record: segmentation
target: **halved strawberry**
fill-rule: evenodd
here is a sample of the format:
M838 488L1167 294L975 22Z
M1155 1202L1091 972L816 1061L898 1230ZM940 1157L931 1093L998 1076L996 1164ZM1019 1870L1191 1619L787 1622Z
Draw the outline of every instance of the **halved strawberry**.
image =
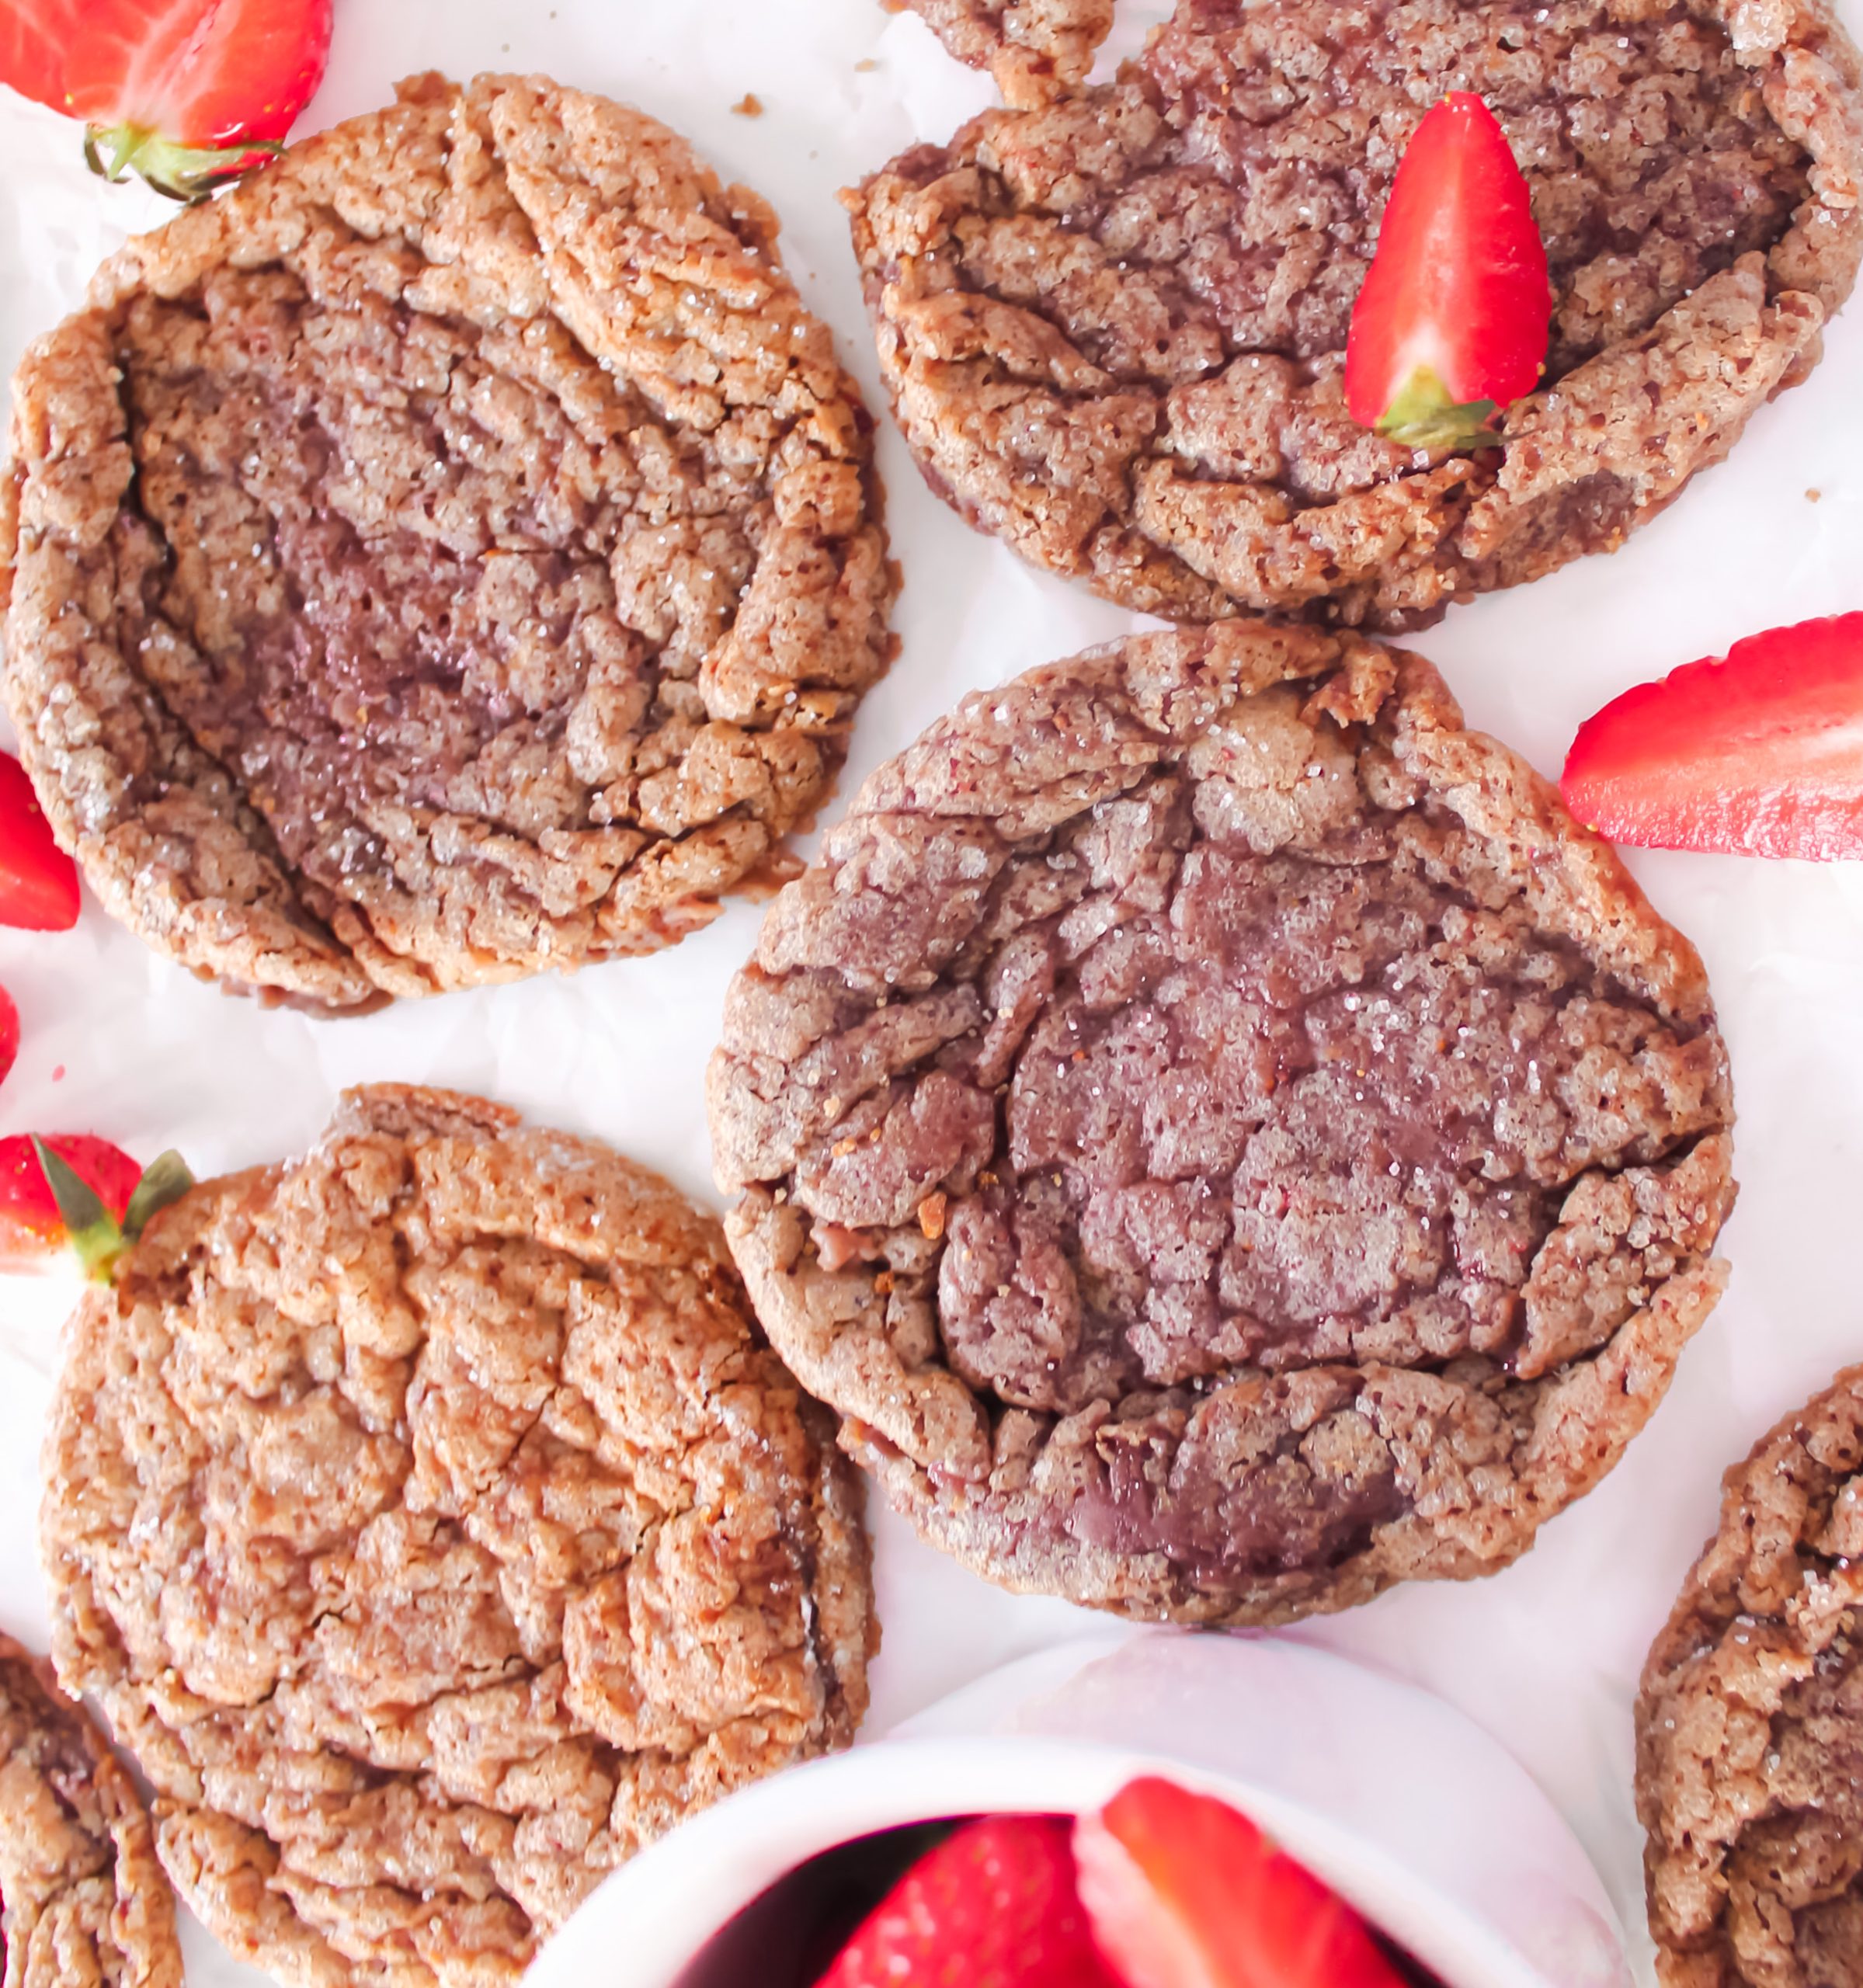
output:
M1055 1817L991 1817L964 1826L916 1863L855 1934L818 1985L820 1988L1123 1988L1098 1953L1076 1891L1069 1823Z
M138 1237L153 1215L180 1197L193 1183L178 1153L165 1152L146 1170L120 1148L93 1135L13 1135L0 1140L0 1272L33 1271L54 1267L69 1248L88 1276L107 1281L117 1258Z
M1766 631L1733 645L1725 659L1696 661L1621 695L1582 725L1569 755L1561 784L1568 806L1580 819L1616 840L1635 845L1825 860L1863 858L1863 612Z
M1132 1988L1406 1988L1402 1978L1357 1913L1229 1806L1156 1777L1131 1782L1097 1815L1081 1817L1074 1830L1079 1887L1100 1946Z
M134 169L158 190L179 200L196 200L273 154L323 77L332 33L332 0L0 0L0 82L86 123L85 155L93 170L114 181Z
M3 1081L16 1062L20 1043L20 1024L16 1004L4 988L0 988L0 1081Z
M1531 192L1500 125L1479 96L1459 91L1445 97L1425 116L1401 158L1385 211L1373 260L1354 308L1348 342L1345 387L1354 419L1404 446L1432 450L1496 446L1490 431L1507 406L1537 384L1547 353L1552 298L1545 248L1532 215Z
M0 925L39 930L68 930L76 922L81 905L76 866L58 846L24 769L16 758L0 752Z

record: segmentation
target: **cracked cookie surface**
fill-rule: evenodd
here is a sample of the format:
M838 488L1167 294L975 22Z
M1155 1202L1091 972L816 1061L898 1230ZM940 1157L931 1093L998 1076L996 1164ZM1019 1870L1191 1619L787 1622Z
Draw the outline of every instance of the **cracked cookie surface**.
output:
M1097 50L1114 24L1114 0L888 0L921 16L952 54L970 67L990 70L1006 102L1014 106L1040 104L1086 80Z
M475 1988L516 1982L537 1946L605 1873L696 1807L763 1774L848 1742L864 1710L874 1622L857 1486L831 1428L757 1336L718 1225L659 1179L587 1140L520 1128L513 1114L474 1099L384 1086L348 1093L328 1133L306 1159L202 1185L153 1222L109 1291L92 1292L75 1315L49 1436L41 1541L54 1593L54 1656L67 1687L94 1694L156 1788L158 1853L181 1895L224 1943L291 1985Z
M1863 77L1856 50L1823 0L1187 0L1115 82L982 115L949 143L908 151L846 197L884 376L902 429L929 481L975 526L1127 606L1192 622L1253 610L1388 631L1425 626L1452 600L1531 579L1580 554L1610 549L1732 446L1751 412L1816 363L1824 323L1850 292L1863 248ZM1507 413L1500 448L1465 457L1400 450L1351 421L1342 388L1346 332L1399 157L1429 105L1451 88L1479 92L1499 116L1530 182L1558 293L1546 381ZM926 5L961 54L990 9Z
M718 1183L742 1195L726 1227L761 1319L803 1383L848 1417L842 1437L927 1537L1000 1581L1148 1618L1212 1623L1279 1621L1364 1600L1396 1580L1492 1572L1528 1548L1539 1524L1597 1481L1648 1416L1722 1283L1712 1246L1732 1197L1726 1062L1698 959L1647 905L1609 846L1575 826L1549 787L1500 746L1471 733L1429 665L1348 636L1232 621L1200 633L1137 637L975 696L868 782L815 866L780 895L732 992L708 1083Z
M1856 1639L1863 1590L1863 1368L1851 1368L1802 1410L1784 1419L1724 1480L1719 1527L1694 1568L1646 1667L1637 1707L1637 1802L1645 1829L1650 1926L1664 1988L1847 1988L1863 1979L1863 1657Z
M169 1886L156 1858L148 1816L139 1795L82 1708L63 1695L49 1667L0 1634L0 1985L19 1988L182 1988L182 1964Z
M892 592L864 409L777 255L776 217L754 193L721 185L682 139L645 114L536 78L485 78L462 89L429 76L405 86L397 105L300 144L248 183L129 245L95 279L88 308L33 347L16 379L11 474L0 479L0 586L6 695L46 812L108 909L161 951L228 983L341 1009L652 949L701 924L816 807L839 766L857 700L886 664Z

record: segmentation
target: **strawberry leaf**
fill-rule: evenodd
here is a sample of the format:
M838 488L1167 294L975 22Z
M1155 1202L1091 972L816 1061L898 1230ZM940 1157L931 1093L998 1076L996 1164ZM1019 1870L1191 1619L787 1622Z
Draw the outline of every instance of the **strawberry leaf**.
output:
M123 1233L131 1242L140 1239L151 1219L162 1210L176 1202L194 1185L194 1177L179 1153L172 1149L162 1153L142 1173L125 1211L122 1226Z
M148 128L124 123L106 130L95 126L86 127L83 153L90 171L113 184L120 182L133 169L157 193L186 205L202 202L218 189L281 153L284 147L274 141L245 139L226 148L189 146L176 143Z
M1414 370L1377 422L1377 433L1403 446L1434 452L1444 450L1461 452L1502 447L1502 438L1493 428L1502 410L1493 399L1458 404L1434 368L1424 364Z
M31 1142L74 1249L88 1277L107 1281L110 1267L123 1246L123 1230L95 1190L59 1155L43 1140L34 1135Z

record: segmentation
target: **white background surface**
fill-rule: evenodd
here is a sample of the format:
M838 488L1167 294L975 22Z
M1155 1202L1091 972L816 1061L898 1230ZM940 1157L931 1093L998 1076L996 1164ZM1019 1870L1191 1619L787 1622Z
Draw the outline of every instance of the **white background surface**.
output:
M1630 1801L1631 1705L1639 1661L1715 1516L1718 1476L1772 1421L1863 1353L1858 1249L1863 1208L1863 870L1669 855L1634 860L1646 888L1707 956L1734 1063L1742 1201L1723 1245L1736 1266L1731 1295L1686 1356L1669 1399L1614 1475L1507 1574L1468 1587L1418 1587L1299 1633L1430 1685L1497 1734L1560 1804L1598 1861L1631 1932L1641 1979L1653 1979L1642 1932L1639 1838ZM49 937L0 931L0 977L20 1007L24 1048L0 1093L0 1132L97 1131L147 1158L179 1145L201 1174L284 1156L312 1139L344 1083L391 1078L483 1090L546 1121L604 1137L712 1201L700 1084L729 975L749 951L757 910L742 905L670 954L349 1020L321 1023L224 997L156 958L89 904L75 933ZM374 107L415 69L531 68L640 104L686 133L724 173L759 188L780 210L786 257L808 302L833 325L876 412L882 407L837 191L918 139L940 138L991 98L988 84L951 64L921 26L865 0L340 0L330 77L301 130ZM1735 454L1620 553L1458 610L1416 644L1444 667L1471 717L1554 773L1579 721L1618 690L1768 625L1863 606L1863 302L1837 324L1813 380L1758 415ZM1000 553L928 495L884 417L881 447L894 550L905 567L901 658L863 709L843 793L962 694L1135 625L1130 617ZM124 231L161 219L162 203L85 175L75 129L0 92L0 367L79 299L88 273ZM875 1514L885 1649L875 1674L874 1733L999 1660L1083 1627L1072 1610L997 1594ZM42 1646L45 1613L33 1551L36 1450L68 1286L0 1282L0 1626ZM189 1929L192 1988L256 1981ZM1153 0L1124 0L1128 41ZM1863 0L1837 0L1854 33L1863 33ZM766 106L760 118L732 112L747 91Z

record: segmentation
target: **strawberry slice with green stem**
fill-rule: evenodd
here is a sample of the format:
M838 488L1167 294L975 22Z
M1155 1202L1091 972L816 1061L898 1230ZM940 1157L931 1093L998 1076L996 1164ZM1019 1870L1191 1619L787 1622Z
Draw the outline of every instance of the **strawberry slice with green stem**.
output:
M1634 845L1823 860L1863 858L1863 612L1772 630L1734 644L1725 658L1698 660L1622 694L1581 726L1568 757L1561 784L1568 808L1582 821L1615 840Z
M1373 260L1354 308L1347 346L1346 385L1350 411L1358 422L1404 446L1434 451L1498 446L1493 430L1507 408L1538 384L1548 349L1552 299L1545 247L1532 216L1531 191L1498 122L1479 96L1459 91L1444 97L1423 118L1399 164L1384 214Z
M1131 1782L1099 1814L1079 1819L1074 1838L1080 1892L1102 1950L1131 1988L1408 1988L1405 1979L1352 1908L1227 1804L1155 1777Z
M93 170L114 181L134 169L159 191L183 201L199 199L276 152L294 120L322 82L332 28L332 0L0 0L0 82L86 123L85 155Z
M120 1257L140 1237L153 1215L180 1197L193 1184L193 1176L178 1153L167 1151L146 1170L113 1144L92 1135L19 1135L0 1139L0 1272L45 1269L71 1249L88 1277L107 1283Z

